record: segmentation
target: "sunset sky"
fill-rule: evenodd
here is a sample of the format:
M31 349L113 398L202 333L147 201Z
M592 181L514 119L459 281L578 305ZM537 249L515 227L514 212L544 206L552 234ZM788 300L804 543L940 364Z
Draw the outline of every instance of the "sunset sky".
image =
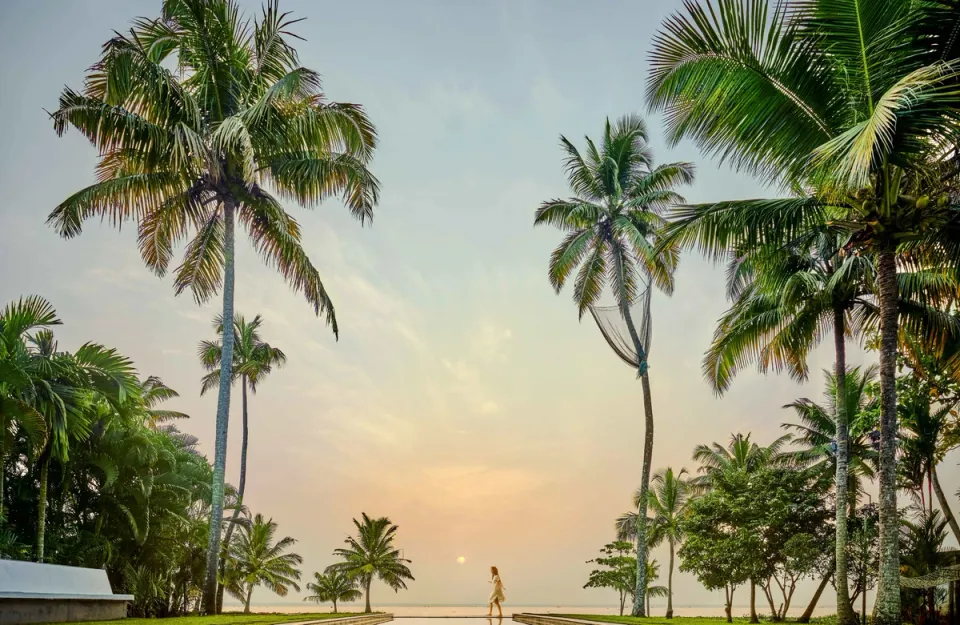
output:
M647 115L644 94L650 40L663 17L680 7L680 1L358 0L351 2L281 0L281 8L308 19L296 26L301 63L321 73L329 99L364 104L382 141L372 168L383 184L373 227L361 227L337 201L310 211L289 205L303 229L306 246L335 300L341 332L339 343L306 303L258 259L246 242L238 246L237 312L264 315L263 337L289 357L250 400L251 436L246 504L278 522L281 534L296 537L307 575L328 565L359 513L390 516L416 579L405 593L374 587L373 603L461 604L486 602L489 565L499 566L510 604L613 604L613 592L582 589L597 549L613 538L613 520L628 509L640 475L643 432L640 382L606 345L589 316L579 323L570 291L555 295L545 275L549 254L562 235L531 226L539 202L568 194L558 141L561 132L581 146L583 135L599 136L605 119L634 111L646 115L657 162L688 160L697 164L697 182L683 193L693 202L777 193L704 157L690 143L668 149L657 116ZM66 324L57 332L62 346L73 349L88 339L116 347L135 361L142 375L157 375L182 394L168 406L192 415L177 426L198 436L212 458L215 395L201 397L197 342L210 338L219 300L200 307L144 268L137 252L135 227L118 232L92 221L78 240L62 241L43 221L57 203L94 180L95 150L76 132L58 140L47 117L65 83L77 88L112 31L126 29L134 16L158 16L160 0L18 0L0 8L0 119L4 119L0 163L0 305L31 292L50 298ZM816 352L808 385L745 371L721 400L701 378L700 362L725 303L723 272L691 253L681 263L674 296L654 296L654 344L649 367L657 426L653 466L695 469L691 449L742 431L768 443L792 415L780 407L798 397L822 398L822 369L831 365L829 345ZM676 577L676 606L721 603L684 573ZM237 481L240 437L238 393L229 440L228 480ZM939 473L948 494L960 487L955 457ZM666 551L658 549L662 582L666 580ZM278 600L261 588L254 603ZM259 13L259 2L241 2L248 11Z

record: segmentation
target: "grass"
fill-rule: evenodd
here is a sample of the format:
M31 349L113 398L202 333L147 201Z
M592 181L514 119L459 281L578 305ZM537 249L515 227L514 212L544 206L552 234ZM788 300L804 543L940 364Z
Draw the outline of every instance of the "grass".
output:
M235 613L227 613L210 616L186 616L160 620L153 618L127 618L119 620L89 621L84 625L157 625L159 621L179 625L272 625L276 624L320 620L360 615L361 613L342 613L334 614L326 611L325 613L255 613L251 614Z
M727 622L725 617L675 617L669 620L664 617L647 617L643 618L628 616L604 615L550 614L554 616L621 625L723 625ZM832 625L836 623L835 616L826 616L811 618L810 625ZM733 617L733 623L749 623L749 617ZM769 621L761 616L761 620L765 623ZM786 623L793 622L789 618Z

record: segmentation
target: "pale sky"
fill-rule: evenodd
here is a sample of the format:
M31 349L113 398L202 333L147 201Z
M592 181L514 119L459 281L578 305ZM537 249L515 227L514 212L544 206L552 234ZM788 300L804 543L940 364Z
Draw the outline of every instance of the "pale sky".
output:
M609 349L589 316L580 324L569 291L556 296L546 278L547 257L562 235L532 228L533 211L542 200L568 195L557 136L599 136L606 116L643 112L649 123L657 162L689 160L697 164L697 182L684 193L693 202L769 195L749 177L718 167L688 144L667 150L657 117L646 115L644 91L650 38L664 16L680 7L680 1L390 1L318 2L283 0L280 7L308 19L297 26L301 64L321 72L329 99L363 104L380 132L381 146L372 167L383 186L373 227L361 228L336 201L312 211L288 206L303 227L305 244L335 300L341 332L339 343L305 303L240 240L235 308L246 316L264 315L263 337L287 353L289 365L273 374L252 399L247 503L297 539L306 575L327 566L360 512L391 517L417 580L397 596L378 584L373 603L483 604L489 565L499 565L511 604L612 604L613 592L582 589L597 549L613 538L613 519L628 509L640 476L643 429L640 383ZM126 29L134 16L158 16L160 0L6 1L0 9L0 119L5 120L0 158L0 304L33 292L51 299L66 324L57 333L67 349L91 339L117 348L135 361L142 375L157 375L182 395L168 406L193 416L177 426L198 436L212 458L216 396L201 397L196 344L209 337L219 300L200 308L142 267L133 227L120 232L90 221L80 238L64 242L43 221L62 199L94 181L95 150L75 132L58 140L43 109L54 110L63 85L77 87L112 31ZM809 385L744 371L724 398L716 399L700 374L700 361L725 304L722 272L690 253L682 261L674 297L654 296L654 342L650 371L657 427L653 467L696 468L690 457L694 444L726 441L732 431L752 431L758 442L769 442L791 416L780 406L800 396L822 397L822 368L831 366L829 345L816 352ZM721 604L685 574L675 578L675 605ZM227 479L237 481L240 435L239 392L233 404ZM940 469L947 494L960 485L955 456ZM666 580L666 550L657 556ZM277 600L261 588L258 602ZM245 9L259 11L259 3L243 1Z

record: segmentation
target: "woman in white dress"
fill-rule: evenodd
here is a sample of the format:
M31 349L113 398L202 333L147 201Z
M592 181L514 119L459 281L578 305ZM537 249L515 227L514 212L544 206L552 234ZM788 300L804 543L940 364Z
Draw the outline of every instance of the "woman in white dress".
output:
M502 618L501 602L505 600L504 587L500 578L498 570L496 566L491 566L491 574L492 578L489 583L492 583L494 586L489 598L489 609L488 616L492 616L493 605L496 605L499 613L499 617Z

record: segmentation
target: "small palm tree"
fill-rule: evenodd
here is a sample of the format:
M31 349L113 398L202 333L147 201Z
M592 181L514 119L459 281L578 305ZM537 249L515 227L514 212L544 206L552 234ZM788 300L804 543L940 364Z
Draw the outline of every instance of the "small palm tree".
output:
M333 602L333 612L337 613L337 602L350 602L358 600L363 594L357 587L357 579L351 577L341 570L333 570L328 573L314 572L315 581L306 585L307 590L313 593L302 600L318 603Z
M671 163L654 168L646 127L640 116L622 116L614 125L607 119L602 142L599 147L588 137L585 157L567 138L561 136L561 144L566 154L566 170L573 197L546 201L537 209L534 224L554 226L568 233L552 254L549 263L549 280L558 294L569 278L576 273L573 295L580 317L599 301L606 284L610 284L636 356L634 365L642 382L645 420L645 431L638 533L643 536L652 459L654 424L648 374L647 351L649 327L637 330L630 308L639 298L645 284L649 287L651 282L666 293L673 293L673 273L679 257L676 246L659 246L659 232L666 223L660 214L670 206L685 201L673 188L693 181L694 169L691 163ZM638 579L632 614L644 616L645 541L637 540ZM648 320L651 312L647 308L644 315ZM644 297L644 305L649 308L649 299Z
M361 224L372 218L380 184L367 168L377 144L376 130L360 106L327 101L318 72L302 67L292 42L296 20L280 11L276 0L267 1L258 20L243 16L236 0L163 0L160 18L140 18L126 35L118 33L105 44L100 58L87 74L83 90L65 88L51 119L59 136L73 126L100 152L96 183L70 196L54 209L48 220L64 238L80 235L84 220L98 216L116 226L133 221L139 229L139 248L146 266L161 277L169 271L175 250L185 243L183 260L175 270L174 292L190 291L199 303L222 293L222 317L234 318L236 225L245 228L254 247L266 263L277 270L337 332L336 316L329 293L303 246L301 228L277 198L309 207L338 196ZM212 500L202 611L214 613L221 534L226 448L233 359L233 333L226 332L223 343L223 364L218 393Z
M365 593L365 613L371 613L370 591L373 578L378 578L396 591L407 588L405 580L415 580L407 565L412 561L403 558L400 551L394 547L393 543L398 527L386 517L372 519L366 513L362 513L362 521L353 520L357 533L356 537L350 536L344 541L349 547L336 549L332 554L344 560L328 567L326 573L342 572L349 577L359 581Z
M673 618L672 587L676 547L683 539L683 531L681 522L691 490L686 476L688 471L683 467L677 474L669 466L666 470L656 473L652 479L653 487L648 498L653 515L650 532L650 543L653 548L666 540L669 547L669 558L666 619Z
M826 386L823 405L806 398L801 398L783 407L795 410L799 423L783 423L782 428L797 432L792 441L799 445L800 449L788 453L800 464L825 475L836 475L837 452L837 417L839 413L836 374L825 370L824 375ZM854 517L857 501L857 495L862 492L864 479L872 480L875 475L877 456L867 432L857 432L849 438L849 450L848 490L851 495L848 505L849 515ZM875 408L876 400L868 394L868 386L876 379L877 367L872 365L863 369L859 367L848 368L843 386L845 395L845 413L850 421L860 413Z
M190 417L185 413L157 408L158 405L167 400L179 397L178 393L173 389L165 385L159 377L151 376L140 382L140 397L143 407L147 426L155 430L161 425L173 420L186 419Z
M659 577L660 566L655 558L647 562L645 568L646 572L645 579L645 590L644 595L646 604L645 605L647 615L650 615L650 599L656 597L669 597L668 588L661 585L653 585Z
M239 481L237 490L238 501L226 530L225 543L229 543L240 513L245 493L249 431L247 390L255 394L259 384L276 367L282 367L286 361L285 353L262 340L259 333L263 320L259 314L248 323L242 315L236 314L233 322L234 347L231 371L234 381L240 380L242 392L242 434ZM222 339L218 341L201 341L198 352L202 365L209 372L202 378L201 395L219 385L223 352L222 338L224 327L222 315L216 315L213 326ZM218 612L222 602L223 589L219 588L217 598Z
M702 464L698 471L701 475L691 480L691 485L700 490L710 489L712 477L733 470L755 471L771 465L786 464L791 458L782 450L793 438L789 435L780 436L767 447L762 447L751 440L751 434L745 435L738 433L732 435L727 447L715 442L711 445L697 445L694 450L693 459Z
M302 557L295 553L284 553L297 542L289 536L274 542L277 525L272 519L266 520L258 513L251 524L242 526L238 538L231 547L230 555L237 571L240 585L245 592L244 601L244 613L249 613L252 593L256 586L264 585L281 597L286 596L291 587L299 592L300 588L297 583L302 573L295 567L302 563Z

